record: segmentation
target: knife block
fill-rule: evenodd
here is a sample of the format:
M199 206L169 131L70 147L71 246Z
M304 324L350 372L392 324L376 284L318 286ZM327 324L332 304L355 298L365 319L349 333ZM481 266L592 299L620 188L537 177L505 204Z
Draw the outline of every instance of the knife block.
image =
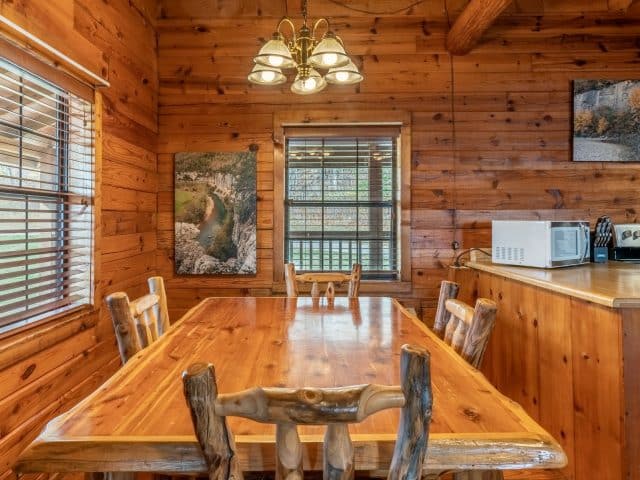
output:
M609 249L605 245L600 247L593 247L592 252L592 256L591 260L595 263L605 263L608 261L609 253Z

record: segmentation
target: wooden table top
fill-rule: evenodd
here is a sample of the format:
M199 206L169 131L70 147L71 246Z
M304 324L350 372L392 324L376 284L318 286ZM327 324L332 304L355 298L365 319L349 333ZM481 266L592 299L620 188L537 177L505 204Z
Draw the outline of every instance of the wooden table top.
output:
M561 293L577 298L613 308L640 308L640 265L626 262L614 261L599 264L593 263L567 267L549 269L495 264L487 260L467 262L465 266Z
M221 394L256 386L329 387L368 383L398 385L400 346L405 343L424 345L431 353L434 410L426 466L430 470L457 468L561 468L567 460L560 446L517 405L496 391L480 372L476 371L391 298L337 298L331 308L324 301L314 307L310 298L207 298L178 321L159 341L136 355L107 382L70 411L54 419L17 460L17 472L126 471L207 472L197 444L182 391L181 372L194 361L213 362ZM366 470L388 468L395 439L399 409L377 413L362 423L349 426L356 449L356 468ZM231 417L229 423L235 437L243 470L269 470L274 468L274 426ZM322 427L300 427L300 435L305 448L305 469L322 469Z

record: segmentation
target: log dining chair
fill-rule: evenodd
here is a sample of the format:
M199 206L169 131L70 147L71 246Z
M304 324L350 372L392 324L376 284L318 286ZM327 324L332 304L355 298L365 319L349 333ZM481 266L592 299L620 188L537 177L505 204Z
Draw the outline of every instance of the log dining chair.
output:
M466 361L475 368L480 367L486 347L495 323L497 307L493 301L483 298L478 298L475 309L457 299L460 288L459 283L443 280L441 284L433 330L435 334L453 348ZM452 480L503 480L502 472L496 471L476 471L454 472L451 476Z
M218 394L214 365L201 363L193 364L183 374L184 393L189 407L195 432L207 465L210 480L242 480L243 476L237 460L233 436L226 424L226 416L236 416L276 425L276 478L284 480L299 480L303 478L302 447L296 425L326 425L323 448L324 456L324 479L349 480L354 478L354 448L348 432L348 423L359 423L374 413L389 408L402 407L395 447L388 477L392 480L417 480L421 478L428 440L432 406L429 353L421 347L403 345L401 349L401 385L393 387L374 384L328 388L255 388L231 394Z
M476 368L480 367L488 341L495 325L497 307L494 301L484 298L478 298L474 308L459 300L450 298L444 300L444 309L445 325L443 340L465 359L469 364Z
M321 296L320 292L319 283L326 283L327 287L325 293L326 298L330 300L335 298L335 284L340 284L348 281L348 297L353 298L358 297L359 293L361 274L361 265L357 263L353 264L351 273L347 274L340 272L311 272L300 274L296 274L295 266L292 262L285 265L285 275L287 294L288 297L293 298L298 297L298 283L311 283L311 297L316 299Z
M125 292L115 292L105 297L105 301L108 307L112 320L122 362L124 364L139 351L152 343L165 333L169 327L169 321L165 289L162 277L150 277L148 282L150 293L131 301Z

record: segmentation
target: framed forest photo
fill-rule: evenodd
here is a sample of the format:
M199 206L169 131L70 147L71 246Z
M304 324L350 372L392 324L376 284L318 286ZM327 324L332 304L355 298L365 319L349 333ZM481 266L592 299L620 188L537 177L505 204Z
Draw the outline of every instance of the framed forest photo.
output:
M248 152L185 152L175 154L174 201L174 250L175 272L179 274L202 275L233 274L256 274L256 151L252 150Z
M573 161L592 161L621 162L640 161L640 80L574 80L573 91Z

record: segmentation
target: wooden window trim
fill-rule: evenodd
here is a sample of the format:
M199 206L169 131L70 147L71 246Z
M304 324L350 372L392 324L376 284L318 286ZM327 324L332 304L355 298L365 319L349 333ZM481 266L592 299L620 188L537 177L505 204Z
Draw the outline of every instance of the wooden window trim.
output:
M400 281L373 281L363 282L362 292L405 293L411 290L410 228L411 224L411 114L405 111L393 110L381 110L350 112L339 112L324 110L296 111L278 112L274 114L274 188L273 233L274 291L279 292L284 282L284 216L285 130L294 127L360 127L389 125L400 127L399 152L397 165L398 171L398 201L400 208L398 219L400 266ZM371 119L380 119L372 122Z
M94 88L88 84L84 83L62 70L51 65L36 57L31 52L26 51L10 42L0 36L0 49L3 57L31 73L41 77L61 88L70 92L87 101L94 102Z
M106 78L108 73L107 65L103 58L102 69L99 74L82 65L53 46L0 13L0 39L3 43L2 47L3 51L7 49L6 45L29 56L33 59L67 76L92 88L99 87L108 87L111 85ZM28 64L20 63L25 68L29 68Z
M48 332L50 323L54 329L59 325L65 325L69 319L84 318L99 314L102 297L102 287L100 282L101 264L101 254L102 220L101 216L102 206L102 165L103 143L103 101L102 94L93 87L46 63L8 42L0 36L0 47L3 57L24 69L93 104L94 148L94 171L92 228L91 277L91 285L88 305L64 307L39 314L36 320L28 322L22 325L0 332L0 343L6 339L19 338L28 332L33 332L36 336L44 328ZM83 329L96 323L94 319L92 324L85 323ZM3 350L0 345L0 359Z

